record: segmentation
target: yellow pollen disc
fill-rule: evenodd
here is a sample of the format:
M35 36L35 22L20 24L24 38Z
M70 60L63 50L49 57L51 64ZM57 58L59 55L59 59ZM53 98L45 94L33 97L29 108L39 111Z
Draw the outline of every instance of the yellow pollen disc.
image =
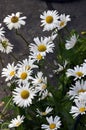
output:
M17 122L16 124L17 128L21 123L22 122Z
M85 112L86 111L85 107L83 107L78 110L81 112Z
M28 70L31 68L28 64L26 67L25 65L25 69Z
M15 71L11 71L10 74L10 76L14 76L15 75Z
M29 91L25 90L24 89L21 93L21 97L24 99L27 99L29 96L30 95Z
M23 81L24 80L27 78L27 73L25 72L23 72L20 77Z
M11 22L14 23L18 22L19 18L17 16L13 16L11 19Z
M43 52L47 49L45 45L43 44L42 44L38 46L38 51Z
M8 45L6 40L5 40L1 42L3 47L6 48L7 48Z
M37 55L37 60L41 60L42 59L42 55L40 54Z
M47 16L46 18L46 22L49 24L51 24L53 21L53 17L51 16Z
M56 128L56 124L52 123L52 125L51 123L49 127L51 128L49 129L52 129Z
M47 88L47 85L45 84L43 84L42 87L43 90Z
M42 112L42 114L44 117L47 113L46 112Z
M61 21L60 23L60 27L63 27L64 25L64 21Z
M86 32L81 32L82 35L85 35L86 33Z
M84 75L83 74L82 72L76 72L76 75L80 77Z
M81 89L77 92L79 93L84 92L82 93L86 92L86 90L82 89Z
M41 83L42 81L42 79L40 79L39 78L38 83Z

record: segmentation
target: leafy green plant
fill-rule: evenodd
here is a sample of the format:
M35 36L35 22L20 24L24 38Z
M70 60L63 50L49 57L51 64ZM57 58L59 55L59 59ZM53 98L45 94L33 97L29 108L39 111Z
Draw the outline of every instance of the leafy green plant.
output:
M44 13L40 15L41 23L42 28L43 26L43 31L47 31L50 32L50 36L45 36L40 38L36 36L33 40L33 43L29 43L19 31L21 25L25 25L26 16L20 17L21 13L17 12L16 14L12 13L13 14L7 16L3 21L7 26L10 31L13 29L15 30L16 36L20 36L25 43L25 48L28 48L28 56L23 59L24 55L16 57L13 52L13 46L5 36L5 32L3 27L0 28L0 51L6 55L10 54L13 59L12 63L8 63L6 67L1 56L0 59L2 67L1 78L4 77L6 88L9 92L9 95L7 93L0 104L2 108L0 115L0 130L7 130L11 129L16 130L38 130L42 129L49 130L55 130L59 129L64 130L72 130L85 129L86 125L86 98L85 100L86 94L86 83L85 79L86 75L86 36L84 31L80 34L74 30L68 30L67 25L69 21L71 21L70 15L60 14L55 10L42 12ZM51 56L50 53L54 54L57 57L52 62L52 64L46 62L48 57ZM49 69L50 67L52 70L52 74L48 74L48 79L45 72L45 68ZM52 85L50 81L54 79L57 82L56 86Z

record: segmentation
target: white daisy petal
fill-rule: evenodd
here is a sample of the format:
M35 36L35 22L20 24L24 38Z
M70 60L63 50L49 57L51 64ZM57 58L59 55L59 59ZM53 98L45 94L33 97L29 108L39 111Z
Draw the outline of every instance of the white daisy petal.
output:
M55 9L55 11L51 10L47 10L49 11L44 11L42 15L40 15L42 25L41 23L41 26L45 26L44 27L43 31L47 31L45 30L49 31L52 30L56 28L57 24L59 18L58 13Z
M0 51L4 53L8 53L7 54L11 52L12 52L13 48L13 46L9 41L7 38L3 37L0 39Z
M31 105L32 103L32 98L33 100L35 95L36 96L37 91L36 91L30 87L30 86L29 82L28 84L21 86L19 84L19 87L16 87L13 92L13 102L20 107L26 107Z
M20 17L20 14L22 13L18 12L16 14L12 13L13 14L6 16L8 17L5 17L3 21L7 26L9 30L12 30L13 28L18 29L22 26L20 25L25 25L25 23L24 19L26 19L25 15L24 17Z
M60 128L61 124L60 117L56 116L55 117L54 119L51 115L50 117L46 117L46 119L49 124L50 125L42 124L41 127L42 129L47 130L58 130L56 129Z
M11 122L8 127L11 128L20 126L22 124L24 120L24 116L22 116L18 115L17 118L12 119Z

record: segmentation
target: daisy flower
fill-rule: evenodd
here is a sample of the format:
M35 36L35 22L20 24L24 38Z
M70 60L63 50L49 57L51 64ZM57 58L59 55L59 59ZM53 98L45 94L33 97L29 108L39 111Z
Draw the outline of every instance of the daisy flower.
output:
M74 69L68 69L66 73L67 77L73 76L74 77L76 78L73 80L80 79L86 75L86 69L82 66L79 67L78 64L75 68L74 66Z
M45 130L58 130L56 129L60 128L61 124L60 117L59 116L55 116L55 117L54 119L51 115L50 117L46 117L46 119L49 124L50 125L42 124L41 128Z
M86 63L86 59L84 59L85 64Z
M34 64L35 60L33 60L30 58L28 59L26 59L22 61L19 61L17 65L19 69L20 68L23 67L27 70L30 70L34 68L38 68L38 66Z
M38 72L36 76L34 77L36 78L32 78L32 84L36 85L40 85L42 83L46 83L47 79L47 77L45 77L44 79L43 74L42 72Z
M21 68L18 68L16 75L17 79L18 77L17 81L19 84L23 84L28 82L29 79L31 79L32 70L29 70L24 67L19 67Z
M16 87L13 92L13 102L20 107L26 107L31 105L32 103L32 98L33 100L35 95L36 97L36 92L33 88L32 90L32 86L31 88L29 83L26 84L22 85L24 86L19 85L19 87Z
M33 60L37 61L37 63L43 59L44 59L44 55L43 57L41 53L31 52L30 51L30 56L29 57Z
M11 13L13 14L6 16L8 17L5 17L3 21L7 26L9 30L12 30L14 27L14 29L18 29L22 26L20 25L25 25L25 23L24 19L26 19L26 17L25 16L21 17L20 16L21 13L19 12L15 13L17 14Z
M0 25L0 38L4 37L4 35L5 31L3 29L5 28L1 27L1 23Z
M47 80L46 78L45 82L43 82L37 85L36 88L39 92L39 96L40 96L44 93L43 92L47 90Z
M13 48L13 46L9 41L7 38L4 37L0 39L0 51L4 53L8 53L7 54L11 52L12 52Z
M57 32L52 32L51 36L48 37L49 41L48 39L48 42L52 43L53 40L58 36Z
M48 106L45 111L40 111L38 108L37 111L38 115L35 116L45 116L50 113L50 112L54 109Z
M85 70L86 68L86 58L83 63L81 65Z
M58 12L55 10L56 11L50 10L46 11L45 10L41 16L40 14L41 22L42 24L40 25L44 27L43 31L48 31L52 30L56 28L59 17Z
M47 89L43 91L42 90L42 94L40 91L38 101L43 100L47 97L49 97L47 96L51 97L51 93L49 93Z
M35 87L36 89L39 93L38 92L39 99L39 101L41 97L43 99L48 95L47 84L47 77L43 77L43 73L42 72L38 72L37 74L38 75L34 77L36 78L32 78L32 83Z
M70 40L66 40L65 48L68 50L74 47L77 41L77 37L78 38L75 34L71 36L73 37L70 38Z
M74 96L78 96L81 92L82 93L86 92L86 81L81 80L81 83L80 81L76 81L75 85L72 85L72 86L69 91L68 94L71 98L72 99L76 97Z
M8 63L7 68L3 68L2 71L2 77L6 77L5 81L9 81L14 78L16 74L17 66L14 65L14 61L12 64Z
M11 128L20 126L24 121L24 118L26 117L18 115L17 118L12 119L11 122L8 127Z
M34 43L31 43L29 47L30 47L30 52L34 52L35 50L35 53L40 54L43 56L46 56L46 53L51 53L49 52L53 53L53 50L55 46L53 42L53 39L51 42L50 37L45 37L43 38L42 36L40 40L37 36L36 38L34 38L35 45Z
M80 92L79 95L78 94L75 98L75 101L77 99L81 102L85 102L86 105L86 91L84 92Z
M80 114L82 115L85 114L86 110L86 102L78 100L77 98L75 101L74 99L75 105L76 106L72 106L70 112L70 113L74 115L72 115L74 119L75 118Z
M57 74L65 69L68 63L69 62L65 60L63 65L59 64L54 60L54 64L57 66L58 64L58 69L52 71L55 73L57 73Z
M58 29L59 30L65 27L66 26L68 21L71 21L70 16L71 15L67 15L67 17L65 14L61 14L59 17L60 20L59 20L57 25Z

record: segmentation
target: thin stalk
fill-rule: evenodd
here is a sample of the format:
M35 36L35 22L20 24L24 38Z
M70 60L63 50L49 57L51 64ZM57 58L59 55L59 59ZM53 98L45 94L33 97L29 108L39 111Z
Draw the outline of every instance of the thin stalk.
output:
M28 41L25 39L23 35L18 32L18 30L16 30L16 35L20 36L25 42L27 46L29 45Z
M4 64L1 56L0 55L0 61L3 68L4 66Z
M70 34L70 32L66 26L65 28L68 34Z
M9 123L5 122L7 123L3 123L1 126L1 130L6 130L3 128L6 124L8 128ZM8 129L7 128L7 130L8 130Z
M61 43L63 43L63 40L61 34L58 33L59 41Z
M4 114L11 101L13 97L11 97L5 106L2 111L2 116Z

